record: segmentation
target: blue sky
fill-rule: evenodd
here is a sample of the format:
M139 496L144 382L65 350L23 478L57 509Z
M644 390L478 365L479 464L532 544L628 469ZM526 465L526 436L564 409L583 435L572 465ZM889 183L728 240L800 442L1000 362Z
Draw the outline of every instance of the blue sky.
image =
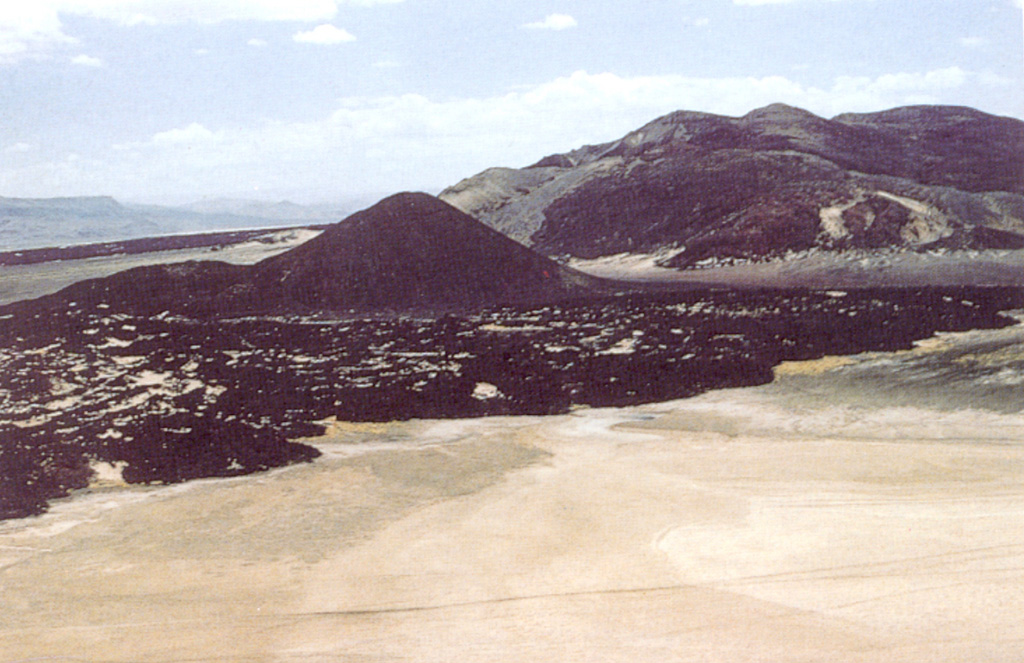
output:
M681 108L737 115L778 100L827 116L920 103L958 104L1024 119L1024 49L1021 0L576 0L41 0L0 2L0 196L111 195L129 201L180 202L219 196L322 202L409 189L433 191L492 165L524 166L548 154L615 138L664 113Z

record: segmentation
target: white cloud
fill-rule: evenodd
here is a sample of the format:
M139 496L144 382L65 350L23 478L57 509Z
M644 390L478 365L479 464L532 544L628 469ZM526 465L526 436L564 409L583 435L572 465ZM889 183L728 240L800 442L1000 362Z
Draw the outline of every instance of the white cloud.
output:
M404 0L30 0L25 2L0 1L0 64L10 64L24 59L44 57L50 50L78 42L75 38L65 33L60 15L88 16L128 26L144 24L170 24L192 22L208 24L226 21L325 21L333 19L342 5L367 7L375 5L400 3Z
M330 45L354 41L357 38L346 30L330 24L322 24L311 30L297 33L292 36L295 42L323 45Z
M189 150L218 143L223 140L225 136L224 132L214 132L195 122L185 127L172 129L154 134L149 140L119 144L112 146L117 151L129 151L154 148L161 149L184 149Z
M178 129L173 129L155 134L149 142L153 145L159 147L186 145L190 146L218 141L224 136L213 132L198 123L192 123L186 127Z
M280 21L311 21L329 19L336 15L339 3L332 0L40 0L45 4L57 7L59 11L110 20L124 25L181 23L186 22L213 23L231 20Z
M988 44L989 40L987 38L970 36L972 37L963 37L958 40L961 45L968 48L979 48Z
M15 62L21 59L35 57L57 46L74 44L77 40L63 33L61 23L55 10L46 6L33 3L5 3L0 14L0 64Z
M259 48L265 47L269 44L266 40L258 38L252 38L247 41L247 45Z
M0 186L23 196L107 192L124 197L221 195L250 190L255 184L269 194L331 197L359 193L417 189L434 191L493 165L526 166L548 154L615 139L659 116L681 108L736 116L776 101L799 106L826 117L845 111L871 111L913 103L968 103L981 86L998 84L989 77L954 67L927 72L902 72L873 77L839 77L826 86L808 86L784 76L703 78L670 75L631 77L581 71L535 86L485 98L436 99L418 95L344 99L329 116L302 122L265 121L248 127L209 128L199 123L171 129L104 153L102 164L91 155L78 166L68 163L0 164Z
M35 150L36 146L32 144L24 142L20 142L7 146L4 150L5 153L15 154L20 153L28 153Z
M210 50L206 48L197 48L199 49L194 49L193 53L196 55L200 56L204 56L210 54Z
M530 29L562 30L572 28L577 26L577 22L572 16L565 14L549 14L541 21L524 24L523 27Z
M844 76L836 78L830 93L847 103L864 107L891 99L897 104L904 103L935 103L939 101L938 93L963 87L972 75L958 67L950 67L923 73L906 73L886 74L875 78Z
M70 58L70 62L76 65L92 67L102 67L104 63L100 58L95 57L83 54L81 54Z

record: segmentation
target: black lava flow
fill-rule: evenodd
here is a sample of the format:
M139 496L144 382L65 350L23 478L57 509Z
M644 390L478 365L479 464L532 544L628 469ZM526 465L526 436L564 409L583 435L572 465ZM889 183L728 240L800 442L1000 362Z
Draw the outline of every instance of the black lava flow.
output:
M1014 323L999 312L1024 306L1020 288L853 289L847 292L793 291L703 291L629 295L535 307L497 308L470 315L344 319L310 318L249 318L202 320L164 315L142 317L120 314L105 304L35 312L27 307L0 309L0 519L45 512L48 501L89 485L92 462L122 463L126 482L177 482L195 478L240 475L316 458L316 448L290 440L322 433L322 420L374 421L566 412L573 406L622 406L691 396L711 389L768 383L778 362L862 352L904 349L936 332L1000 327Z

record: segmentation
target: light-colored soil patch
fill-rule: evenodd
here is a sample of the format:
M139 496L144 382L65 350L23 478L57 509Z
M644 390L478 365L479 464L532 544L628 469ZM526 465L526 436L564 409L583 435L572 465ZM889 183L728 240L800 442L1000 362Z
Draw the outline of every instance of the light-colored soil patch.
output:
M838 356L827 356L816 360L797 362L782 362L773 369L776 377L792 375L818 375L835 369L853 363L853 359L848 357Z
M955 251L936 253L854 253L814 252L766 262L717 266L682 271L658 267L652 255L616 256L591 260L574 260L571 264L575 268L595 276L628 281L745 287L792 287L837 288L901 286L992 285L1024 285L1024 251L993 251Z
M152 661L487 661L818 661L867 662L1016 661L1024 638L1024 456L1024 416L974 410L866 409L799 394L808 379L828 381L829 371L803 371L762 388L714 392L694 399L621 410L582 410L560 417L331 426L321 461L256 476L171 487L101 491L63 503L50 516L0 526L1 660Z

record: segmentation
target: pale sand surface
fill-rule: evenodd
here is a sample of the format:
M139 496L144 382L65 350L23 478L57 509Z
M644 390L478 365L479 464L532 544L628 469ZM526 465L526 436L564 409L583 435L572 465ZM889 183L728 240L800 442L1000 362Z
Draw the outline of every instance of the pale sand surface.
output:
M336 427L319 442L326 456L318 462L257 476L142 489L106 488L65 502L43 518L0 525L0 661L697 661L720 662L766 661L1020 661L1024 641L1024 415L975 409L860 406L819 387L847 361L788 366L773 386L710 393L696 399L618 410L582 410L566 416ZM909 354L935 352L942 343L930 343Z
M685 284L712 284L745 287L834 287L839 288L905 286L996 285L1017 286L1024 280L1024 250L987 250L983 251L951 251L940 254L911 252L843 254L819 252L760 263L725 265L680 271L656 266L658 261L669 257L671 253L649 254L625 254L589 260L571 260L570 266L598 277L631 281Z

